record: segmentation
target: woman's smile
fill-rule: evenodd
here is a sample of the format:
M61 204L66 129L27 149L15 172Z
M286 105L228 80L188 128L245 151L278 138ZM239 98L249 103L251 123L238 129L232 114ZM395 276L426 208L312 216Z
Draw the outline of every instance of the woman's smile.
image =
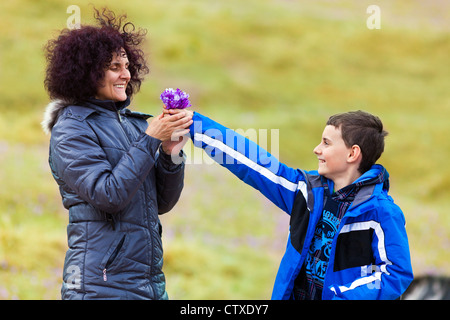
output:
M122 49L118 54L114 52L113 55L112 60L108 67L105 71L105 75L103 80L100 86L97 90L96 98L102 100L123 101L127 99L126 89L127 85L131 78L130 72L128 68L129 64L128 58L124 49Z

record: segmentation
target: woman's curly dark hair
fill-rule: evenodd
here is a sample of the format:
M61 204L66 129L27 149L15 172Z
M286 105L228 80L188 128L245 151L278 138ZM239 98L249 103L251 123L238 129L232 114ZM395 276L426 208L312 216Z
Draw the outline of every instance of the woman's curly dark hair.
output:
M130 22L125 22L127 15L116 16L112 11L105 8L100 11L94 8L94 16L100 26L82 26L78 29L64 29L57 38L49 41L45 47L45 52L47 61L46 76L44 82L45 87L51 99L61 99L71 101L81 101L90 97L94 97L107 68L112 60L113 52L119 53L121 48L125 49L129 62L129 70L131 77L126 89L126 94L130 97L139 90L145 74L149 72L143 52L140 46L147 33L145 29L136 30L134 25Z

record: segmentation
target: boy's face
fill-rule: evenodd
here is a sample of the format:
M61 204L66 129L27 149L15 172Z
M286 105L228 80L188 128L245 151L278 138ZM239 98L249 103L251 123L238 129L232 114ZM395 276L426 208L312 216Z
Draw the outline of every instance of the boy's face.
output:
M349 165L347 161L352 150L353 149L346 146L341 133L341 129L331 125L327 125L323 131L321 143L313 150L317 156L319 161L318 166L318 173L336 182L336 179L344 177L348 174Z

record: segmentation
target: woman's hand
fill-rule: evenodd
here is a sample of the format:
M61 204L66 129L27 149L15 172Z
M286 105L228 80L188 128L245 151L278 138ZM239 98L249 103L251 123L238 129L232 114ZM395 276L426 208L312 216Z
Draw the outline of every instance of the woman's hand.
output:
M167 140L162 143L162 147L165 153L173 155L178 155L181 150L189 139L189 129L186 133L181 136L174 135L170 140ZM163 109L163 113L164 117L171 117L175 115L184 113L188 118L192 119L193 115L192 111L184 109Z
M192 115L185 112L182 112L170 117L165 117L163 113L152 119L152 120L146 130L146 134L162 141L171 140L169 139L179 137L189 132L189 126L193 123L192 119Z
M151 121L145 133L162 141L162 147L164 152L168 154L178 154L188 140L186 136L189 132L189 127L193 122L192 117L194 112L183 110L177 110L177 112L170 113L172 116L167 116L168 112L164 112Z

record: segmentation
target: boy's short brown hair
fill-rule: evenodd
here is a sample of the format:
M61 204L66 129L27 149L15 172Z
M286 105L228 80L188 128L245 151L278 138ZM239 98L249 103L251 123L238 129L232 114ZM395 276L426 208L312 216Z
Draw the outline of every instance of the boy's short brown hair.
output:
M358 110L334 115L329 118L326 125L332 125L341 129L342 137L347 147L351 147L356 144L360 147L362 154L362 160L358 169L362 173L368 171L379 158L384 150L384 137L388 135L388 132L383 129L383 125L380 119L376 116L364 111Z

